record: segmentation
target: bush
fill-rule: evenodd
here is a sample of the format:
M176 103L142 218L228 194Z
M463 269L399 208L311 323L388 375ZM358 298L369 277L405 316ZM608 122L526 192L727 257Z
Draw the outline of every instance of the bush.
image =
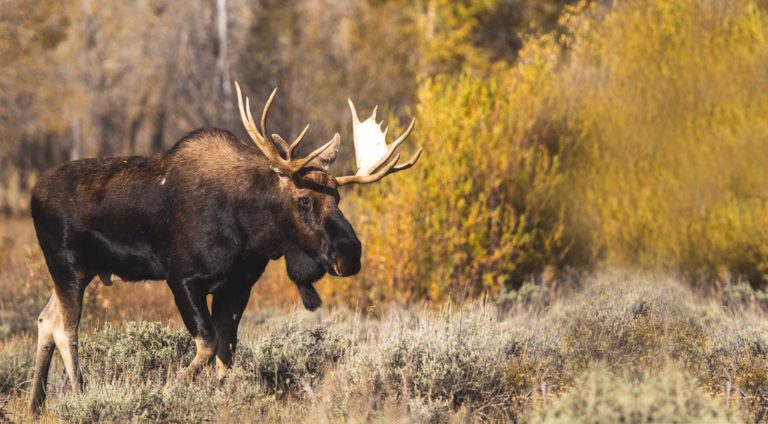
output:
M346 355L351 347L351 340L333 331L328 326L318 325L307 329L299 327L295 322L289 322L284 326L271 332L268 337L256 346L254 352L254 360L251 366L255 367L256 375L276 394L286 394L290 391L300 393L311 388L321 377L326 367L336 363Z
M156 387L151 388L141 385L127 388L122 386L108 385L100 385L91 388L82 395L71 395L62 397L55 405L53 413L67 422L86 423L109 422L134 422L140 419L148 421L161 421L171 418L166 406L163 402L162 390Z
M604 264L678 272L694 284L707 287L731 273L759 286L768 281L768 185L768 125L764 118L768 110L768 77L768 19L756 0L737 0L725 3L713 0L631 0L620 2L582 2L561 16L562 36L545 35L528 40L515 66L425 78L419 86L416 111L418 127L411 139L426 150L417 167L355 192L353 219L366 244L363 270L359 277L324 287L325 292L350 303L416 299L451 300L501 292L505 285L513 287L551 267L558 273L570 267L584 268Z
M374 411L384 411L388 401L397 400L414 416L425 422L439 422L460 409L499 419L508 419L515 415L516 404L509 401L515 396L523 396L531 387L531 377L514 379L510 375L534 372L541 358L525 357L523 349L527 349L530 336L527 331L499 320L494 307L488 305L474 305L464 310L453 312L391 315L383 321L358 352L340 365L330 378L347 386L333 399L333 403L348 404L362 395L366 402L366 408ZM520 350L511 350L506 347L516 343L526 347ZM341 411L339 419L350 419ZM376 415L368 415L365 419L375 419Z
M542 43L540 49L529 49L523 58L524 64L510 72L485 76L466 72L457 78L444 76L424 81L418 92L417 129L412 138L426 150L416 167L356 193L355 222L367 246L361 276L348 282L336 283L327 290L341 298L365 303L389 298L404 300L422 299L459 300L488 292L497 293L506 285L518 286L527 275L540 272L548 265L561 265L570 245L563 235L564 216L556 199L563 182L560 154L565 148L567 135L560 134L558 123L543 121L553 90L551 78L557 55L552 43Z
M211 395L211 389L200 384L187 384L174 382L164 386L140 383L130 385L113 383L98 383L82 394L63 396L54 406L53 413L59 418L67 422L86 423L115 422L182 422L187 423L212 422L216 420L217 414L216 403Z
M35 347L32 341L28 338L17 337L12 339L4 340L0 345L0 394L12 393L18 389L24 382L31 378L33 368L34 352Z
M531 423L551 423L598 422L631 423L670 422L683 423L690 422L703 423L744 422L739 412L715 400L691 383L690 377L674 367L665 367L657 373L645 375L638 379L633 377L616 375L605 370L597 369L586 373L576 384L577 389L554 401L551 405L532 417Z
M762 159L768 155L768 126L764 118L768 107L768 82L763 71L768 65L768 20L757 1L665 0L631 0L616 3L610 8L584 3L561 18L567 34L562 45L568 50L558 76L559 103L563 103L580 133L579 151L567 165L573 176L568 187L569 216L577 217L574 224L592 234L593 250L611 264L680 271L688 280L700 285L712 284L724 271L748 278L753 284L763 284L768 246L768 189L764 182L768 176L768 164Z
M493 302L447 307L440 311L397 307L367 318L344 312L322 315L282 314L242 329L236 362L222 385L210 369L191 381L177 380L173 370L186 364L195 350L186 335L155 323L133 323L118 331L111 327L86 335L82 352L84 372L88 372L84 394L69 393L59 362L52 371L48 407L43 420L77 422L218 421L310 422L389 421L425 422L464 421L567 421L594 417L600 421L652 419L665 421L740 420L758 421L768 410L768 329L762 309L744 308L737 314L709 300L699 300L678 281L657 277L602 274L586 282L585 291L552 297L549 307L516 307L501 312ZM0 369L13 385L27 378L31 369L32 338L2 341ZM23 411L29 394L11 390L6 416L15 421L30 420Z
M172 330L164 324L157 322L127 322L121 329L108 325L93 334L86 334L81 341L81 361L87 379L90 374L104 383L126 376L133 376L141 380L147 379L164 380L171 371L175 371L188 364L195 355L195 345L186 330Z
M560 323L560 335L565 354L577 369L584 369L588 364L610 360L613 365L637 369L657 368L669 358L678 359L682 352L692 351L706 342L707 336L701 324L693 319L697 314L692 308L692 297L675 283L667 279L650 277L644 278L606 275L589 285L585 292L579 295L579 301L555 306L548 319Z

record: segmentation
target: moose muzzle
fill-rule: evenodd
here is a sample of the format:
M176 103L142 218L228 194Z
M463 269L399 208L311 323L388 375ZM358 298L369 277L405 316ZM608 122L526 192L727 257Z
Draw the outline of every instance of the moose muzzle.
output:
M353 228L340 211L336 211L327 218L325 222L325 228L330 240L329 258L330 262L328 272L333 275L345 277L357 274L360 270L361 266L361 244L356 235Z

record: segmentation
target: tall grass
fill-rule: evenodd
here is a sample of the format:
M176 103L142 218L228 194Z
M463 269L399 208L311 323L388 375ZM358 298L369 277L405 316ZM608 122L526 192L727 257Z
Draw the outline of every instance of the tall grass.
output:
M88 387L82 395L70 394L59 360L55 361L49 384L49 403L43 422L249 421L386 421L441 422L447 420L473 420L564 421L587 414L612 419L616 416L698 420L718 408L720 418L738 422L766 415L768 403L768 330L763 309L767 297L744 284L732 285L724 294L722 304L698 299L678 281L668 278L602 274L582 282L583 291L553 286L551 281L524 284L518 291L501 293L498 299L441 308L372 305L355 311L325 308L316 314L259 309L257 301L244 316L236 366L223 386L216 383L213 370L191 383L177 381L176 373L193 355L193 343L183 328L162 284L118 282L108 289L95 282L88 290L80 352ZM13 235L14 243L1 254L0 286L5 294L0 305L0 416L13 421L24 421L35 341L34 322L51 289L27 222L19 221L1 227L0 237ZM156 317L166 322L131 321L131 317L141 319ZM282 296L288 297L294 287L285 285ZM618 405L606 411L600 405L608 403ZM123 320L123 325L103 323Z
M51 375L49 403L42 420L74 422L220 421L229 422L357 422L380 421L434 422L477 420L533 422L616 421L743 422L764 416L768 407L768 335L764 312L744 304L738 315L712 302L698 300L681 283L661 277L602 274L587 282L584 292L554 295L548 308L537 302L504 303L479 302L438 310L394 306L368 318L342 309L316 314L293 311L253 321L250 312L245 318L235 365L224 384L217 384L214 370L207 370L192 382L177 380L177 372L192 356L193 346L187 333L152 322L127 323L121 328L101 326L87 328L82 337L81 355L87 383L84 394L71 394L58 364ZM29 335L0 342L0 365L0 397L11 395L5 411L11 420L26 421L27 382L34 339ZM545 292L547 286L531 286L525 290Z

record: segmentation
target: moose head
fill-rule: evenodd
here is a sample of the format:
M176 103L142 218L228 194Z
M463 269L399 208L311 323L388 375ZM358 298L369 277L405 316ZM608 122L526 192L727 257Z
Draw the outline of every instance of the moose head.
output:
M337 157L340 145L340 137L338 133L327 143L302 158L295 157L296 150L304 139L309 128L308 124L290 144L278 134L270 134L267 128L268 113L276 95L276 89L272 92L263 109L259 130L251 114L249 98L243 97L239 84L235 83L241 120L248 134L270 163L272 169L278 176L283 219L277 221L285 223L283 248L289 277L300 286L310 284L320 278L326 273L336 276L352 276L360 271L361 245L351 225L339 208L339 188L344 185L373 183L389 175L412 167L418 160L423 149L418 150L408 162L399 165L400 154L394 154L413 131L415 119L391 145L386 143L387 128L381 130L382 122L376 122L376 107L368 119L361 122L352 101L348 99L353 121L353 133L357 171L355 175L335 177L328 174L328 170Z

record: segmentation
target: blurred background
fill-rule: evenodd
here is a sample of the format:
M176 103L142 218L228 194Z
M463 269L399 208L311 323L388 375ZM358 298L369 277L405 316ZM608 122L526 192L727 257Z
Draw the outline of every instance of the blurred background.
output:
M538 25L551 30L565 1L548 0L528 2L518 0L452 2L448 1L276 0L111 1L25 1L3 0L0 33L1 76L3 196L0 205L6 212L24 211L28 203L25 196L36 174L60 162L84 157L147 154L165 149L194 128L210 126L225 128L244 136L233 96L233 80L238 80L259 109L274 87L281 89L272 117L276 129L293 136L310 121L314 138L326 140L336 131L348 132L350 125L346 97L353 97L364 109L379 104L389 113L403 119L413 109L419 78L459 71L466 63L485 69L495 60L513 62L522 44L521 32Z
M28 219L29 192L40 172L62 162L83 157L151 154L166 149L185 134L204 125L226 128L248 141L236 112L232 81L240 81L258 111L274 86L280 89L271 117L272 128L291 138L308 123L312 124L307 150L340 131L344 149L334 171L338 174L352 169L351 124L345 98L354 99L362 116L378 104L388 123L400 128L413 116L418 123L407 150L423 145L426 150L417 167L373 185L345 190L342 208L355 226L364 245L363 271L357 277L317 283L326 302L370 309L380 302L458 301L483 296L499 296L528 282L541 285L578 285L582 275L604 268L658 270L678 276L694 287L715 292L739 283L763 290L768 276L768 25L764 0L627 0L580 2L557 0L286 0L96 1L0 0L0 208L3 212L0 283L29 288L30 297L49 282ZM275 264L257 286L259 301L293 305L297 296L282 267ZM128 290L138 290L173 310L164 285L142 285L140 290L120 283L116 289L95 291L93 303L129 302Z

